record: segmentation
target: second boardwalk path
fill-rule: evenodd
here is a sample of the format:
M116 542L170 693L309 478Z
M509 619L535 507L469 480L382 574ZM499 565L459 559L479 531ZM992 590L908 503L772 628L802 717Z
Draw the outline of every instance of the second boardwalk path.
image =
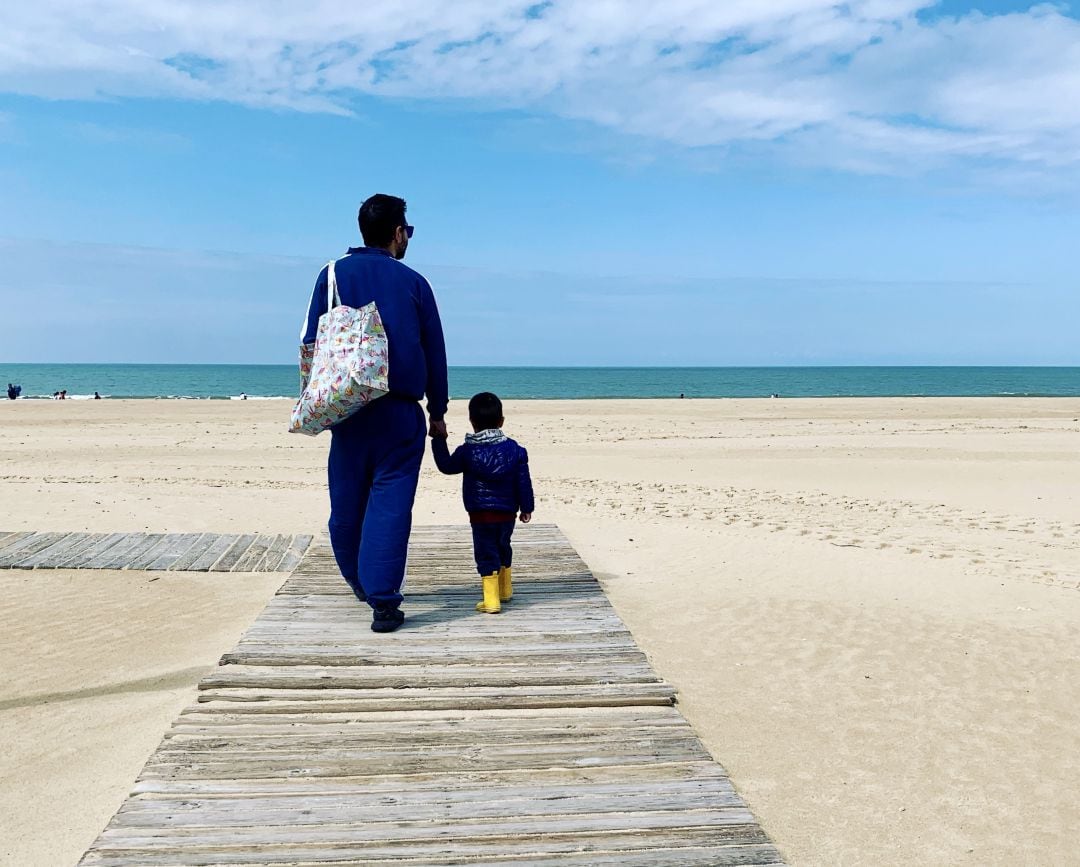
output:
M217 670L200 682L199 702L182 713L142 772L133 792L80 863L84 865L321 865L326 864L779 865L781 858L727 779L674 706L674 690L655 674L587 568L559 530L551 525L527 528L515 540L515 595L498 616L473 611L479 592L467 527L417 527L411 542L405 628L389 635L371 634L369 609L357 603L340 577L325 539L319 541Z

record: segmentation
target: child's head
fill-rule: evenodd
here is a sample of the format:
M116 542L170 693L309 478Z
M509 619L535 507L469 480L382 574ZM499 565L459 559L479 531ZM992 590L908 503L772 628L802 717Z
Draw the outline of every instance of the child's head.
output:
M482 392L472 397L468 405L469 418L475 432L480 432L484 430L502 428L504 421L502 403L496 395L490 392Z

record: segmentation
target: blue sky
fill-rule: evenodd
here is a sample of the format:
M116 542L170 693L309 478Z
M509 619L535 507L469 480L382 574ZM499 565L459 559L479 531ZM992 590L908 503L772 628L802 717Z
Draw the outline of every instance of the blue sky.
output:
M1080 363L1075 242L1080 233L1080 28L1075 5L779 0L772 4L673 2L659 19L647 3L568 4L415 2L395 15L353 12L328 4L262 6L238 0L213 5L111 1L78 5L47 2L0 12L0 305L26 327L8 327L0 361L290 362L312 279L323 263L357 241L355 208L372 191L403 194L417 232L407 261L431 277L443 309L452 364L555 364Z

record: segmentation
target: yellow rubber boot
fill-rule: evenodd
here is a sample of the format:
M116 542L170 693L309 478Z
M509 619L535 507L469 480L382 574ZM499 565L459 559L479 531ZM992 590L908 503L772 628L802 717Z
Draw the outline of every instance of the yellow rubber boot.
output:
M501 609L499 594L499 573L495 572L487 576L482 576L483 600L476 604L476 610L485 613L499 613Z
M510 601L513 595L512 586L512 571L511 567L501 567L498 574L499 582L499 597L502 602Z

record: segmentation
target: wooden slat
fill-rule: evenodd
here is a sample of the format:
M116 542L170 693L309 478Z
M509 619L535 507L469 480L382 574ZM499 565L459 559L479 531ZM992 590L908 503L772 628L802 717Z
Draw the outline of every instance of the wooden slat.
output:
M31 532L27 531L7 533L0 541L0 555L6 548L19 542L32 534Z
M78 568L109 549L113 546L121 543L127 538L127 534L119 533L108 533L104 534L94 534L94 541L89 545L61 556L55 561L55 568Z
M466 526L417 530L411 544L405 628L387 636L370 632L370 612L340 579L326 537L246 536L201 543L185 565L223 571L281 570L292 561L296 571L219 666L200 683L197 703L185 709L145 766L132 794L80 863L84 865L183 865L466 864L782 864L781 859L722 770L674 707L674 690L654 673L593 578L556 527L531 527L516 544L515 597L498 617L475 612L479 590Z
M217 702L220 710L247 713L272 713L313 711L325 709L343 711L472 709L479 710L499 708L598 707L652 705L669 705L674 703L674 691L665 684L634 684L629 686L602 684L585 686L523 686L508 692L504 687L474 687L467 691L454 688L341 690L320 694L305 690L265 690L238 688L210 689L201 690L198 697L200 703Z
M699 782L705 785L719 785L728 779L720 766L710 761L656 763L636 765L491 770L478 766L467 775L430 772L415 773L407 776L367 777L304 777L294 775L280 778L196 780L149 778L137 780L133 792L136 798L155 798L298 796L322 794L339 795L361 792L393 798L404 792L437 792L445 800L450 800L456 792L481 788L497 800L504 792L543 786L557 787L569 795L579 786L630 785L646 790L665 782ZM602 708L589 711L595 713L610 713L625 710Z
M451 800L445 792L405 792L389 798L361 792L345 795L266 796L249 798L195 798L129 801L116 817L115 828L210 827L222 828L266 824L314 825L358 823L393 820L405 813L414 821L454 820L559 815L586 812L597 814L665 810L721 809L741 806L741 799L728 784L721 793L704 786L684 783L658 783L646 791L634 786L578 787L569 792L563 787L544 786L501 793L494 800L489 790L456 790Z
M0 533L0 568L70 568L193 571L291 571L301 560L312 537L271 534L248 536L196 533L39 533L23 532ZM337 595L338 587L331 584L333 595Z
M19 568L39 568L51 562L58 562L93 543L97 538L94 534L84 533L71 533L65 535L54 544L23 560L19 564Z
M121 565L125 562L127 553L139 544L143 538L141 534L122 534L121 538L107 548L88 560L79 562L79 567L94 569L106 568L106 564L117 563Z
M436 742L447 742L462 737L499 735L504 738L559 739L580 733L640 730L671 732L691 730L684 718L673 707L632 706L621 708L539 711L527 713L506 709L488 711L481 714L458 711L434 713L412 711L401 713L385 712L364 714L266 715L256 718L240 715L230 716L203 708L183 714L166 734L166 741L182 741L193 736L212 735L216 738L245 737L289 738L352 737L359 733L366 738L416 738L418 743L429 736Z
M210 571L214 565L235 543L235 538L230 536L219 536L211 541L209 545L188 567L191 571Z
M308 689L329 690L374 689L382 688L407 689L434 687L468 688L490 686L509 688L520 686L656 683L661 681L646 663L619 663L602 659L588 662L579 660L570 667L564 661L545 665L535 663L491 665L477 662L455 665L416 664L404 667L395 665L373 665L329 668L318 666L259 666L227 665L202 680L199 689L232 688L248 688L273 691Z
M0 568L20 568L20 564L34 555L62 541L68 535L63 533L47 532L49 533L35 533L17 542L0 552Z
M296 535L293 539L277 568L277 571L287 572L291 572L298 567L308 550L313 538L311 535ZM336 574L336 566L333 573Z
M216 540L220 538L219 534L203 533L198 536L185 551L168 566L169 571L194 571L193 566L198 559L209 550Z
M261 562L256 565L255 571L266 572L272 572L277 571L278 567L293 541L293 537L288 535L276 535L269 546L264 557Z
M174 534L165 534L156 533L147 535L146 544L127 561L123 568L130 570L144 570L152 563L169 547Z
M431 840L434 836L444 841L489 836L489 820L464 817L453 821L372 821L361 826L355 821L321 825L298 824L294 825L192 827L181 825L153 828L127 827L106 830L101 837L104 846L118 851L127 850L154 851L181 847L195 850L224 849L247 845L260 845L272 850L276 847L306 845L356 846L360 833L369 842L392 841L396 843ZM693 828L726 828L728 842L751 843L764 842L762 832L752 824L752 815L743 807L640 811L625 815L587 812L573 815L536 813L526 817L500 817L500 830L506 836L623 831L628 825L640 832Z
M183 556L200 541L203 534L197 533L187 533L183 534L177 534L169 546L159 553L158 557L145 568L152 571L163 571L168 570Z
M367 840L362 833L355 842L269 843L246 848L217 846L125 847L110 840L94 846L96 851L82 863L108 867L206 865L261 864L316 865L332 863L416 863L417 859L430 859L423 863L448 865L484 862L498 858L517 859L522 856L546 856L558 864L558 856L591 853L635 854L640 865L653 865L652 852L690 848L713 848L713 861L701 862L716 865L774 865L782 863L762 832L753 825L693 824L691 819L681 825L652 827L644 821L635 823L648 826L630 831L588 827L582 830L567 830L503 836L485 829L462 828L457 834L449 827L445 835L432 828L428 839L389 839ZM679 859L666 863L679 865Z
M83 863L109 867L134 867L150 865L165 867L198 867L216 865L288 865L292 867L324 867L328 864L395 865L405 864L426 867L486 863L504 865L561 865L567 863L591 865L629 864L668 867L675 865L753 865L757 867L775 867L782 864L774 848L767 844L732 845L730 832L724 835L723 830L693 828L647 839L633 833L590 833L511 838L499 845L488 839L477 838L447 842L434 840L402 845L390 842L360 846L337 846L277 847L259 852L230 851L146 853L103 850L87 858ZM686 853L698 853L693 859Z
M242 557L257 537L255 534L246 534L236 538L234 542L211 568L210 571L219 572L226 572L231 571L235 565Z
M692 744L680 739L657 739L648 743L630 742L621 748L616 742L606 750L596 743L515 746L490 743L466 749L458 745L446 747L383 749L377 751L307 750L290 753L239 753L219 759L193 754L179 758L158 753L151 757L143 771L142 778L162 777L169 779L256 779L292 776L319 777L407 775L413 773L467 773L479 764L494 770L592 767L612 765L700 761L710 757L695 738Z
M46 568L50 569L63 568L77 568L87 557L89 552L98 548L102 541L109 538L111 534L88 533L83 540L63 550L55 551L37 564L35 568ZM116 538L120 538L119 533Z
M99 560L97 568L110 569L122 569L126 568L156 543L156 539L152 539L150 534L130 534L129 541L123 545L118 545Z
M272 543L274 537L266 535L257 535L249 547L233 567L231 571L240 572L251 572L256 571L256 567L264 558L267 550Z
M391 647L384 651L348 652L337 646L291 647L287 645L256 645L240 644L235 651L226 654L221 658L224 664L283 666L289 665L320 666L394 665L401 666L441 663L449 665L469 665L487 648L466 645L457 648L451 644ZM508 636L502 650L512 649L514 663L557 664L565 665L568 656L584 661L607 660L615 663L628 662L645 662L645 654L631 646L584 644L568 641L560 648L512 643L518 636Z

